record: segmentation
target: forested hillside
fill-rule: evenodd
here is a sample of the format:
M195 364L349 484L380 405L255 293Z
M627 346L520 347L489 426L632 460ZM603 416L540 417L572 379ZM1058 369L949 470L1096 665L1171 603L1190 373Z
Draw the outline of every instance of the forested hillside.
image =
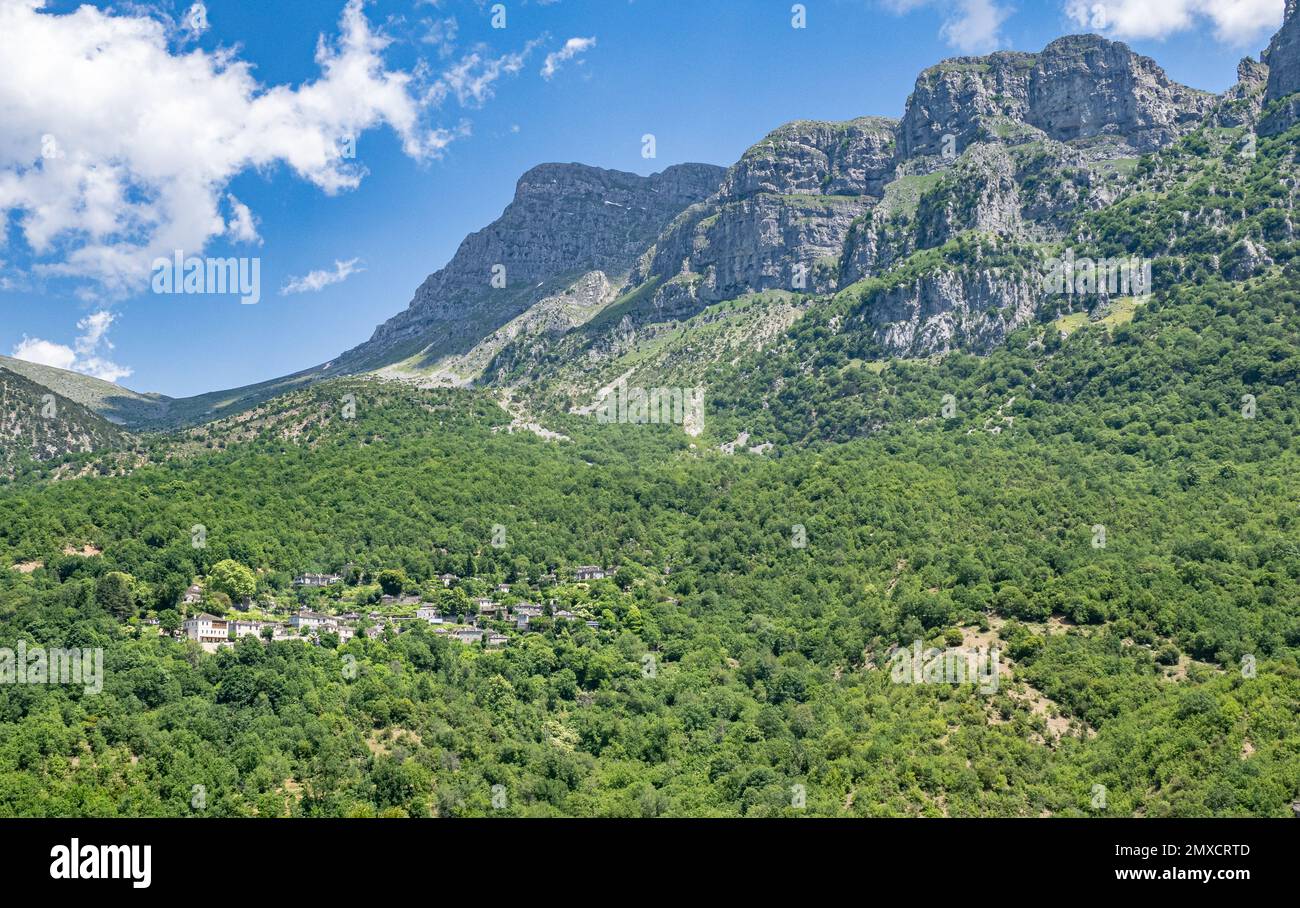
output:
M1284 814L1297 794L1300 685L1300 566L1294 371L1278 382L1278 356L1249 356L1259 407L1245 419L1237 392L1207 361L1231 352L1213 340L1271 325L1295 331L1294 297L1264 284L1253 305L1170 299L1121 332L1082 330L1049 355L1018 342L984 360L945 362L963 418L940 420L923 364L889 425L872 436L777 457L729 457L691 445L674 427L571 425L568 444L500 431L508 419L488 398L363 381L327 385L267 411L227 449L197 433L172 460L120 477L11 489L0 497L0 563L26 566L0 575L4 639L76 640L106 647L105 694L91 697L74 688L3 687L3 810L21 814L191 814L192 786L203 785L209 814L274 814L869 815ZM293 603L292 574L351 565L362 587L384 569L401 569L411 589L429 589L442 571L529 586L543 573L585 562L618 564L615 578L562 589L561 603L602 616L599 629L555 625L495 651L460 644L422 628L342 647L250 641L208 656L135 620L173 607L184 586L228 558L258 570L258 595ZM1012 675L991 697L970 686L893 684L886 660L891 646L996 642ZM129 604L111 598L114 571L133 578ZM1216 333L1195 335L1185 321L1210 314ZM192 547L193 525L206 526L207 548ZM507 527L507 546L492 546L493 526ZM1108 792L1105 811L1093 807L1098 784ZM508 792L505 808L492 806L495 785ZM354 418L341 418L340 400L355 401ZM103 555L62 554L90 544Z
M0 366L0 484L22 475L62 476L75 475L92 461L102 469L109 470L107 452L128 446L132 439L127 433L81 405L18 373Z

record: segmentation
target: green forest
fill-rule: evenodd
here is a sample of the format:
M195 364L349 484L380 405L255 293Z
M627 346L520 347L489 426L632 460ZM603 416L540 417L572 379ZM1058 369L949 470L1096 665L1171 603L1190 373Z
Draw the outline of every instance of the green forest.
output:
M1080 253L1153 257L1157 291L1120 324L1089 322L1063 337L1049 312L990 355L880 361L867 333L831 329L873 303L874 283L815 300L780 345L711 368L704 437L657 425L606 425L556 410L546 423L570 438L561 444L516 431L488 390L430 390L349 377L277 398L248 419L140 439L128 453L21 464L0 481L0 648L28 643L104 649L103 693L66 685L0 685L0 816L567 816L644 817L1289 816L1300 791L1300 262L1276 217L1277 172L1296 163L1297 132L1262 143L1254 161L1236 160L1204 129L1137 168L1160 187L1082 216L1077 227ZM406 591L456 603L504 584L599 619L594 624L545 620L500 648L456 642L419 620L401 634L268 642L249 637L214 653L159 631L198 609L181 601L196 580L224 593L201 607L226 612L239 598L336 611ZM996 646L1006 671L995 693L960 684L897 684L888 669L891 652L921 640L926 647ZM1223 212L1240 238L1267 237L1275 262L1263 273L1238 281L1216 235L1170 227L1187 210ZM970 256L1020 256L973 235L928 253L915 267L958 266ZM716 447L742 430L776 446L769 455L723 456ZM301 572L341 572L346 581L322 592L293 586ZM571 582L575 566L616 568L607 579ZM464 581L459 597L437 579L447 572ZM71 463L86 475L50 481Z

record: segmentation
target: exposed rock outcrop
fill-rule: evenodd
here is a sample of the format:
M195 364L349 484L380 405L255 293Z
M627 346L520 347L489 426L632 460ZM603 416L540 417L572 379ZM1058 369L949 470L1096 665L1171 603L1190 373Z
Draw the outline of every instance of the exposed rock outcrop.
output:
M760 193L783 195L788 194L881 196L884 187L893 177L896 121L875 117L867 117L845 122L798 121L785 125L748 150L728 174L720 193L727 199L738 199Z
M1005 235L1017 235L1022 228L1021 197L1016 161L1006 148L993 144L980 144L970 148L944 178L937 190L922 196L917 217L917 248L929 248L941 245L961 231L972 230Z
M1262 135L1273 135L1283 132L1300 122L1300 0L1287 0L1285 19L1282 27L1272 40L1264 61L1269 67L1269 76L1264 101L1266 109L1265 119L1259 124Z
M1213 104L1213 96L1172 82L1152 59L1136 54L1125 45L1090 34L1060 38L1038 54L1003 52L982 57L954 58L924 71L918 79L900 129L899 146L902 157L959 153L972 143L997 139L1008 121L1033 127L1052 139L1064 142L1108 138L1117 154L1150 151L1169 144L1197 123Z
M1265 61L1270 69L1265 100L1277 100L1300 91L1300 0L1287 0L1284 24L1272 40Z
M518 182L514 199L497 221L465 239L448 265L425 280L407 309L377 329L371 340L340 358L335 368L346 369L386 364L432 348L434 353L462 352L541 299L562 289L564 278L596 270L611 274L626 274L657 234L682 210L715 192L725 172L721 167L693 164L676 166L649 177L575 164L545 164L528 171Z
M914 281L875 292L865 297L859 318L869 327L881 347L892 356L920 356L946 352L958 348L977 353L987 352L1004 341L1009 333L1034 319L1042 298L1040 282L1030 273L981 268L945 269L933 270Z
M1254 127L1258 121L1264 101L1269 72L1266 64L1247 57L1238 64L1238 82L1224 94L1208 118L1208 122L1218 127L1231 128L1246 126Z
M853 223L873 206L894 174L896 122L881 118L864 118L844 123L801 121L785 125L751 148L728 173L718 193L702 205L694 206L666 231L634 280L658 279L663 285L652 304L659 311L669 311L679 316L708 303L770 288L824 293L836 289L844 241Z

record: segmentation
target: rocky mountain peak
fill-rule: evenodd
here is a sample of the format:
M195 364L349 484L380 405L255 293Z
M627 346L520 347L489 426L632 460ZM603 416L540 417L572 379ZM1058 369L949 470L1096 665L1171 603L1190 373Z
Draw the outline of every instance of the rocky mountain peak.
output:
M896 177L898 121L881 117L864 117L844 122L801 120L782 125L750 148L728 172L719 191L704 204L691 207L659 237L642 270L634 274L634 281L655 278L665 285L653 299L657 313L693 311L701 302L731 298L751 291L797 287L827 289L833 286L833 261L837 260L850 225L884 195L884 187Z
M1269 75L1268 65L1247 56L1239 62L1237 70L1238 81L1220 97L1219 102L1207 121L1218 127L1234 128L1245 126L1254 126L1257 122L1263 105L1265 90Z
M507 284L540 281L579 269L625 270L659 230L682 209L715 191L725 171L710 165L681 165L648 177L585 165L550 163L532 168L519 179L514 198L497 221L466 239L448 266L425 281L429 290L478 290L488 283L495 265L504 265Z
M909 100L900 132L900 153L906 158L961 150L971 143L996 138L1005 120L1039 129L1051 140L1070 142L1108 137L1129 151L1146 152L1169 144L1203 117L1215 100L1211 95L1172 82L1152 59L1134 53L1127 45L1095 35L1071 35L1055 40L1038 54L1007 52L952 59L923 71Z
M865 117L845 122L797 120L778 128L748 150L729 172L720 194L735 200L759 193L780 194L881 195L885 184L893 178L897 121L881 117Z
M659 232L683 209L710 196L720 185L726 170L712 165L680 164L648 177L580 164L547 163L531 168L517 182L514 198L495 222L466 238L447 266L424 280L407 309L379 327L368 342L339 358L334 368L346 372L407 357L434 343L445 342L453 349L477 339L473 335L499 327L553 289L542 286L549 280L586 271L627 272Z
M1245 57L1239 63L1237 69L1238 84L1266 85L1269 77L1269 69L1266 63L1258 61L1251 57Z

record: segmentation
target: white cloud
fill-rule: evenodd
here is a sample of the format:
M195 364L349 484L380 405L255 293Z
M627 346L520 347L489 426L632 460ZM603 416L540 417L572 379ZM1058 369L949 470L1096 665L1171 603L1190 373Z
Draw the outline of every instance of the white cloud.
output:
M960 0L955 4L956 8L945 22L940 32L947 42L965 53L982 53L996 49L1004 43L1000 30L1002 25L1012 12L1010 7L1000 5L990 0Z
M122 380L130 377L133 373L132 369L98 357L91 357L78 361L73 370L116 384Z
M297 85L263 85L254 78L252 67L231 50L172 52L166 24L140 13L113 15L87 5L60 16L44 13L45 0L0 0L0 59L5 61L0 97L0 219L13 214L38 272L93 280L112 294L142 287L153 259L179 249L198 255L210 240L232 230L219 209L226 185L240 172L282 164L329 194L356 187L365 172L340 154L338 139L384 125L396 131L407 154L420 160L435 156L464 131L430 128L416 74L388 69L382 57L388 40L370 29L361 0L346 0L337 40L319 39L315 57L321 75ZM235 208L232 231L247 238L254 221Z
M984 53L995 50L1005 43L1001 31L1002 26L1012 13L1011 6L1002 5L992 0L884 0L885 6L897 14L906 14L922 7L934 6L944 9L945 17L939 33L948 44L966 54Z
M359 260L355 258L346 262L336 261L334 270L314 270L303 276L291 278L280 291L280 295L286 295L310 292L318 292L328 286L342 282L355 273L361 272L365 269L356 267Z
M226 227L226 234L233 240L239 242L261 244L262 240L256 229L257 220L247 205L239 201L234 195L228 194L227 199L232 212L232 216Z
M67 370L71 370L77 358L76 352L70 347L41 339L24 336L21 342L16 345L12 352L12 356L17 359Z
M453 16L441 19L426 19L421 21L427 31L421 39L424 43L434 46L438 49L439 56L444 58L449 56L455 51L459 28L458 20Z
M481 45L442 73L426 93L426 100L433 104L441 104L447 96L454 95L461 107L480 107L495 94L494 83L503 76L516 74L521 71L527 59L540 41L530 41L521 51L496 57L484 57L486 47Z
M1249 45L1267 36L1281 24L1285 5L1283 0L1069 0L1065 5L1067 15L1079 27L1127 39L1163 39L1174 33L1194 28L1203 21L1213 23L1216 39L1237 46Z
M108 310L100 310L78 321L77 326L83 333L76 341L76 352L82 355L90 355L103 343L111 350L113 345L106 340L106 334L116 317Z
M109 310L99 310L76 322L80 333L71 347L39 338L24 337L14 348L12 354L17 359L77 372L115 383L134 374L132 369L113 362L100 354L101 349L111 351L114 347L107 339L107 332L117 317Z
M596 37L586 38L574 37L569 39L560 50L549 54L545 59L541 74L544 79L550 80L564 63L583 53L596 44Z

